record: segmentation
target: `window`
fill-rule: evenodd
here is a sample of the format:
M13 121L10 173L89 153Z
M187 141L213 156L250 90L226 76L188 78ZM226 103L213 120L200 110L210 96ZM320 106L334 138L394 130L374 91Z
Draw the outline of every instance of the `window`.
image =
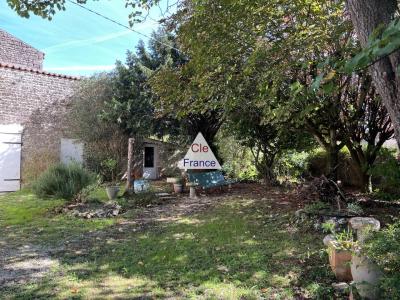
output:
M147 168L153 168L154 166L154 147L145 147L144 152L144 167Z

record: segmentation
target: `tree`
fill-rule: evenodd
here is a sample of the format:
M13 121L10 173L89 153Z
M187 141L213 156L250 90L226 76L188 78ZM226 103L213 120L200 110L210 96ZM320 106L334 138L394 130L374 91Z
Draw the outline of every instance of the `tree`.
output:
M53 16L58 12L56 11L62 11L66 9L66 0L42 0L38 1L26 0L7 0L8 5L18 13L22 17L29 18L31 13L46 19L51 20ZM157 6L160 4L160 0L125 0L125 6L129 7L133 10L129 15L131 26L135 22L139 22L146 18L148 14L144 14L151 6ZM87 3L87 0L76 0L77 3L81 5ZM170 6L174 6L173 4L167 6L164 10L164 14L170 10Z
M112 79L113 91L112 97L106 102L106 106L102 115L104 119L117 124L130 136L150 136L154 135L160 138L167 136L175 136L181 133L181 127L176 118L160 114L155 105L156 98L148 82L158 69L169 66L173 68L180 65L186 61L184 57L171 47L165 45L174 45L174 37L161 30L151 35L158 40L163 40L163 45L150 40L148 50L142 41L140 41L135 54L128 50L125 64L117 62L115 70L110 75Z
M400 49L386 56L381 58L370 67L370 71L375 85L390 116L393 124L398 145L400 146L400 78L398 73L398 69L400 58ZM369 38L374 32L383 26L387 26L393 19L398 11L398 1L394 0L347 0L347 6L355 29L362 46L365 47L368 45Z
M390 118L380 98L375 92L375 88L371 83L371 77L367 76L357 78L358 82L355 83L353 88L349 92L343 99L341 118L345 132L346 144L359 175L363 190L367 192L372 192L371 172L375 161L381 148L386 141L393 137L394 132Z
M263 122L264 118L262 112L256 107L249 103L244 107L239 107L229 112L228 124L226 128L234 134L236 140L241 144L249 148L252 154L254 160L254 164L259 174L262 176L264 183L277 184L277 178L274 172L274 165L275 161L284 151L292 149L302 149L311 144L305 135L296 132L291 128L282 124L270 122L266 123Z
M198 94L205 94L210 91L221 89L216 98L223 109L235 107L239 108L244 119L236 118L236 123L249 127L264 126L273 132L272 128L290 128L294 126L313 135L317 141L329 154L329 174L335 180L338 163L338 152L345 146L350 147L352 153L357 152L362 156L370 156L369 161L373 163L375 155L369 155L381 147L381 140L376 144L374 139L367 136L374 131L383 141L390 136L390 122L374 92L365 99L364 89L370 90L363 83L367 82L365 73L357 76L336 72L332 65L350 57L360 49L353 37L351 23L344 15L344 2L308 1L287 2L273 1L246 1L234 2L202 0L191 5L186 16L180 15L181 21L178 27L178 35L182 46L189 54L191 59L187 67L191 66L193 74L189 83L195 86ZM361 163L356 160L357 155L353 155L355 163L359 167L361 176L365 177L371 163ZM211 100L192 103L190 107L208 107L217 106ZM370 144L365 152L360 146L363 139L368 139ZM371 113L374 104L379 113L379 117ZM251 114L245 114L249 106L254 108ZM264 141L273 139L273 135L267 138L259 136ZM255 118L254 123L248 120L245 118ZM252 138L248 132L244 138Z
M85 146L85 162L89 168L103 175L104 179L111 179L111 175L103 165L103 162L110 158L117 160L117 170L123 170L125 166L125 162L128 136L124 132L115 122L108 122L100 116L105 108L106 104L113 96L113 78L108 74L102 74L93 77L81 82L79 87L72 97L70 110L68 114L67 123L68 132L72 135L71 137L81 140Z

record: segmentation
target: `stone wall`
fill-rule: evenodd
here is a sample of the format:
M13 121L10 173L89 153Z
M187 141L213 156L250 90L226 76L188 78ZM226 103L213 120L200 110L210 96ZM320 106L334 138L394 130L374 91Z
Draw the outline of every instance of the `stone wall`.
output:
M72 77L61 76L53 74L35 72L0 66L0 124L7 124L16 123L21 124L24 128L22 138L23 143L22 148L22 181L31 176L32 168L35 168L35 164L48 159L50 164L54 160L59 160L60 146L60 139L68 134L64 133L65 118L65 114L69 104L69 97L73 94L74 88L77 85L78 81Z
M43 53L11 35L4 31L0 30L0 62L4 63L9 64L17 65L33 69L42 70L42 68L44 57L44 53Z

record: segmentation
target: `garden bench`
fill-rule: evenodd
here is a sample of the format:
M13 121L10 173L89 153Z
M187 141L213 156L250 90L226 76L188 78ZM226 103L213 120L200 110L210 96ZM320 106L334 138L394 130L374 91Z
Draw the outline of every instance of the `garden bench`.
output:
M217 188L215 187L232 186L230 185L234 183L237 181L231 180L226 180L223 175L221 171L213 171L209 172L200 172L196 173L192 172L188 172L188 179L190 183L193 183L200 187L204 189Z

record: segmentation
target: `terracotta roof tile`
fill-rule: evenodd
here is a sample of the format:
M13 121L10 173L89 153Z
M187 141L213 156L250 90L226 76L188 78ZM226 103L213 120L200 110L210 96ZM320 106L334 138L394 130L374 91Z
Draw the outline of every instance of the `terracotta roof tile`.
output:
M73 80L80 80L81 78L79 77L67 75L53 73L41 70L35 69L13 64L5 63L0 62L0 66L1 68L5 68L23 71L39 74L55 77L68 79Z

